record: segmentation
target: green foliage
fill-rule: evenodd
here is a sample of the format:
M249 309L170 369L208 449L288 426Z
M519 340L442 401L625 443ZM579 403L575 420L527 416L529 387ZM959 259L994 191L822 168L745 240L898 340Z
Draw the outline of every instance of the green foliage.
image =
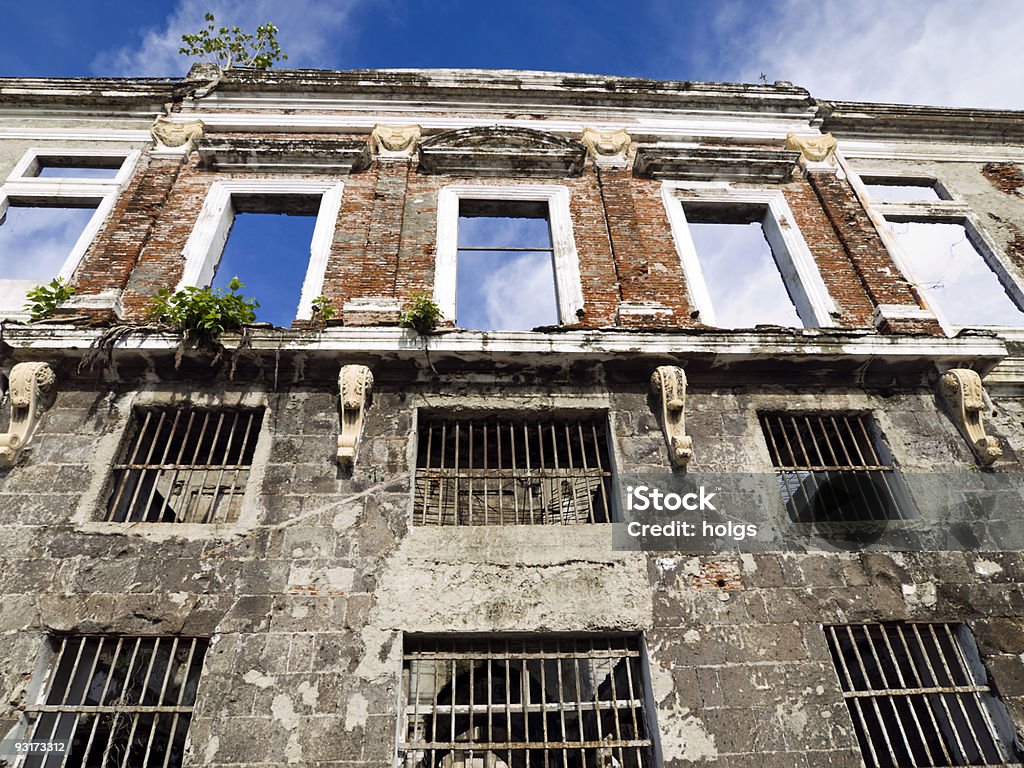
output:
M55 278L50 283L38 286L28 291L26 295L27 301L24 308L30 314L32 322L51 316L59 304L74 295L75 289L60 278Z
M147 313L150 319L160 324L169 326L183 333L186 339L191 338L208 342L215 341L223 332L237 330L256 320L255 311L260 306L258 301L245 297L237 292L244 286L235 276L225 289L186 287L173 293L168 289L162 289L150 303Z
M262 70L271 68L276 61L287 60L287 56L281 49L276 38L278 29L274 24L268 23L258 26L255 35L243 32L239 27L215 27L215 16L211 13L205 13L205 19L208 23L207 27L194 34L184 34L181 39L186 45L179 49L179 53L189 56L200 56L219 65L223 69L229 69L235 66L251 67Z
M336 309L325 296L321 295L313 299L312 306L313 318L323 324L325 324L336 316Z
M428 294L418 293L412 296L409 304L400 316L400 326L415 329L420 335L429 335L435 331L442 316L440 308Z

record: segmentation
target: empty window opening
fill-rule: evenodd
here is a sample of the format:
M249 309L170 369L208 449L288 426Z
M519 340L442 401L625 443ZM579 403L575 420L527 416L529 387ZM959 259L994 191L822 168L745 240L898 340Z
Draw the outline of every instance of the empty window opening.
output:
M932 221L902 221L889 219L889 226L899 241L909 263L909 269L931 303L941 311L946 320L956 326L1024 326L1024 315L972 240L971 234L963 224Z
M254 196L235 194L231 200L235 213L229 236L223 250L211 286L222 289L236 276L245 286L241 293L259 300L260 306L256 312L257 320L284 327L290 326L297 314L300 297L310 259L310 249L320 202L320 195Z
M888 202L930 201L947 200L949 196L936 183L933 179L908 177L879 177L867 175L861 175L861 179L872 200Z
M52 657L44 687L35 703L26 707L25 715L28 725L26 740L68 743L67 754L32 754L17 765L23 768L55 768L59 766L158 766L174 768L181 766L208 640L204 638L160 637L73 636L50 638Z
M35 160L31 165L26 175L42 178L73 178L111 180L116 178L125 162L125 157L107 157L47 155L37 155Z
M610 522L611 479L606 418L533 421L494 418L458 420L421 415L418 436L418 448L413 519L416 525L451 525L566 524Z
M198 523L232 523L238 519L263 419L263 410L207 410L179 407L135 409L128 439L113 472L113 487L102 520L111 522Z
M519 202L496 200L463 200L459 204L457 265L456 270L457 326L477 330L524 330L559 324L555 277L554 256L547 202Z
M826 638L865 761L869 768L906 768L910 766L948 766L1001 765L1018 762L1010 720L1001 703L992 692L971 632L961 623L826 625Z
M861 414L811 414L761 413L759 417L785 505L793 522L836 522L902 519L914 516L907 489L893 464L891 456L870 416Z
M34 200L12 200L0 219L0 279L37 283L48 282L58 275L96 210L97 202L77 204L64 200L44 201ZM18 286L22 293L31 285Z
M716 326L724 328L751 328L762 323L787 327L804 327L781 271L778 258L766 236L764 221L769 212L764 205L702 205L685 202L684 210L689 229L714 311Z
M438 639L406 638L403 667L404 727L400 747L407 766L457 768L518 768L532 765L556 768L603 766L642 768L654 765L651 727L648 721L649 690L638 637L536 637L527 639L453 638Z

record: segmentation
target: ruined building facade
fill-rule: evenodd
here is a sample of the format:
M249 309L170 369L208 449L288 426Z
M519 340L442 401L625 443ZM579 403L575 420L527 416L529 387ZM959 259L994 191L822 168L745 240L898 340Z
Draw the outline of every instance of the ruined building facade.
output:
M488 71L215 71L199 66L184 80L0 80L0 314L0 694L1 765L644 767L1015 765L1024 721L1024 568L1020 453L1024 450L1024 114L822 101L793 84L743 85ZM233 221L243 213L303 214L312 225L307 253L272 264L290 316L196 345L147 315L158 291L218 284ZM757 532L671 541L630 533L626 484L673 487L715 476L718 521ZM28 290L59 275L75 289L49 317L33 323L23 308ZM763 259L734 258L722 233L754 230ZM401 326L400 316L417 302L442 314L432 333ZM68 751L19 757L15 745L34 740ZM511 220L532 232L486 240ZM55 263L50 241L73 232ZM511 328L486 327L498 311Z

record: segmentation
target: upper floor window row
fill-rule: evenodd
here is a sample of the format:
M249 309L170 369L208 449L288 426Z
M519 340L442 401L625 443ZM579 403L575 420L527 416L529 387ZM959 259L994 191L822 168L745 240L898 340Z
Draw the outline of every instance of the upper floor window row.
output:
M580 264L573 231L568 188L557 183L520 185L447 185L438 194L437 245L433 295L444 316L458 327L473 330L525 330L578 323L584 311ZM725 183L665 181L662 195L696 319L706 326L735 329L766 325L782 327L830 327L838 314L809 246L797 227L781 188L737 188ZM342 182L279 177L217 180L211 187L184 251L185 269L179 285L224 287L236 275L261 302L258 319L281 327L313 317L315 299L321 294L341 204ZM859 183L870 204L885 220L882 235L900 269L914 282L949 333L966 326L1024 326L1024 290L972 212L935 179L920 175L863 173ZM32 149L22 158L0 190L0 313L20 316L28 289L56 277L70 281L139 153Z

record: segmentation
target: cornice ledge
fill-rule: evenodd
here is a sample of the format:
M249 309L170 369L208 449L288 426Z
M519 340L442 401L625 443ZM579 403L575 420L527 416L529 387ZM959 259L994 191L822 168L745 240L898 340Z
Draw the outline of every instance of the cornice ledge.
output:
M578 175L582 172L587 155L587 148L583 143L555 134L522 127L483 126L441 132L422 141L419 148L419 170L424 173L457 175L467 173L474 175L513 175L531 177L558 178Z
M670 180L746 181L784 183L789 180L800 158L800 152L792 150L719 147L664 147L656 146L638 146L633 167L634 175L659 180Z
M223 171L257 171L262 172L344 174L356 173L369 167L371 159L368 141L357 139L324 139L320 138L298 139L292 138L203 136L198 142L197 149L204 165L212 170Z

